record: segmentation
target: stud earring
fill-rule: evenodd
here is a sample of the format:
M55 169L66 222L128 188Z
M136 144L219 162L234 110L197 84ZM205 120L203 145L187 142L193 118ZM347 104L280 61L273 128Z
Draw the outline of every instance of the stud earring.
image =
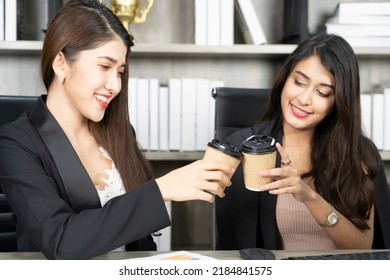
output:
M57 83L62 84L63 84L65 78L63 74L61 74L63 73L59 74L57 79Z

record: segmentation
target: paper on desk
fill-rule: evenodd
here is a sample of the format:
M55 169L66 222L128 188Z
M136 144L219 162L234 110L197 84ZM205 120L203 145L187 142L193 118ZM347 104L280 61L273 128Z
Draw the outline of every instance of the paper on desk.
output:
M212 260L216 259L214 258L196 253L194 253L186 251L179 251L177 252L176 252L160 254L148 257L137 258L133 258L133 260Z

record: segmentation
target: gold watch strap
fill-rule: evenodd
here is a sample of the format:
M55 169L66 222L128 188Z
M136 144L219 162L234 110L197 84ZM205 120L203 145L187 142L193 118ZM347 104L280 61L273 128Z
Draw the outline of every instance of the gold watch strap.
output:
M323 223L320 223L321 226L326 227L330 227L334 226L337 222L337 213L336 214L335 209L329 202L330 208L331 206L331 211L328 215ZM336 219L336 221L333 223L331 223L331 219L333 219L331 218Z

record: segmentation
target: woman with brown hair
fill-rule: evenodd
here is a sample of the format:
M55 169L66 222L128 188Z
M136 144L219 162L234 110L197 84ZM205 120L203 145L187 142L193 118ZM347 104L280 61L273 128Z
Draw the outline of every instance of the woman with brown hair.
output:
M256 192L249 191L244 186L242 169L238 168L232 179L232 186L226 190L226 199L216 201L217 249L240 249L256 247L271 249L300 250L317 250L375 248L390 248L390 199L382 162L377 147L363 134L361 126L359 70L358 63L353 50L344 39L336 35L322 33L311 37L300 45L286 60L277 75L270 93L270 100L268 108L263 119L252 127L235 132L227 138L226 142L238 147L250 135L269 135L276 139L279 155L274 170L259 170L259 175L273 178L272 182L263 186Z
M200 160L171 172L154 180L151 168L141 152L129 121L127 91L129 53L134 41L117 17L107 7L95 0L72 0L67 2L53 19L46 33L41 56L41 74L48 95L42 95L33 108L14 122L3 126L0 131L0 184L14 212L17 223L17 243L19 251L42 251L48 259L87 259L114 250L153 250L157 249L150 234L171 224L164 202L169 201L201 200L214 202L213 193L220 197L224 197L224 189L230 182L228 175L234 171L226 165Z

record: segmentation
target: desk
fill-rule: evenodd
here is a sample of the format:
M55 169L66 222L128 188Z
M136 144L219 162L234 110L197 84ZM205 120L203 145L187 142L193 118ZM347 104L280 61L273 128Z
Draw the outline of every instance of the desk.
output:
M361 252L367 252L370 250L343 250L321 251L298 251L276 250L271 251L274 253L277 259L281 259L294 256L322 255L325 254L335 254ZM118 260L136 258L153 256L159 254L167 253L169 252L152 251L148 252L142 251L135 251L131 252L113 252L101 255L93 259L104 260ZM46 259L42 253L36 252L7 252L5 253L0 253L0 260L39 260ZM191 252L196 253L214 258L220 260L242 260L239 251L235 250L228 251L188 251ZM390 250L383 250L379 250L380 251L390 251Z

